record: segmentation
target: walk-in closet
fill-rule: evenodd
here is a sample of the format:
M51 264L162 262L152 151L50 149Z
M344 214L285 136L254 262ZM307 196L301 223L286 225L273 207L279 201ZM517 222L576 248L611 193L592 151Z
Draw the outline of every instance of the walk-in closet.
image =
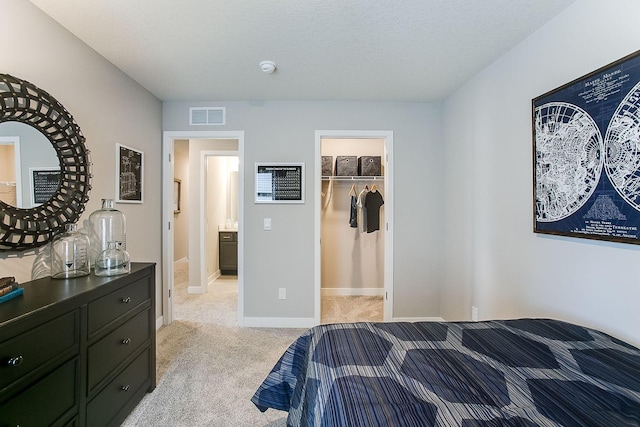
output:
M321 211L321 267L322 323L331 323L335 321L382 321L383 315L385 237L384 180L384 159L385 139L336 139L322 138L321 143L322 166Z

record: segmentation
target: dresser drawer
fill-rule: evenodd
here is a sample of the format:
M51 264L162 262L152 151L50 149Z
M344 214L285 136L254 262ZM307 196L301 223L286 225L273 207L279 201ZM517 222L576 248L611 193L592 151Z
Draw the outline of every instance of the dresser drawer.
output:
M0 405L0 425L19 426L49 426L57 421L62 422L78 413L78 397L76 393L75 385L78 380L78 362L75 358L60 367L12 399Z
M89 336L91 336L105 326L151 298L150 291L150 277L145 277L130 284L88 304L88 330Z
M99 340L88 349L88 391L91 392L100 381L128 357L134 353L150 339L149 309L146 309L122 325Z
M138 402L128 402L133 397L149 378L150 368L150 350L148 349L143 352L99 393L87 406L87 425L93 427L100 426L104 426L112 424L119 411L128 403L134 405Z
M27 331L15 337L0 343L0 391L14 382L28 375L34 370L46 368L48 362L55 363L55 358L67 352L73 355L73 348L77 353L79 342L79 314L77 310L68 313Z

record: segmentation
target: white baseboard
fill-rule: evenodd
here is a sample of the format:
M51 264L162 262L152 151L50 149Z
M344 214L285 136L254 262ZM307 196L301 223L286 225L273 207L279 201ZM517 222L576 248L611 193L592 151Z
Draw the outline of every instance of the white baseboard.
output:
M160 327L162 327L164 322L163 320L163 316L161 316L156 319L156 330L160 329Z
M187 289L187 293L190 294L204 294L206 291L206 287L201 286L197 286L189 285Z
M208 277L208 285L211 285L216 279L220 277L222 273L220 272L222 271L218 270Z
M187 257L183 257L180 259L173 262L176 263L186 261L188 262L188 258Z
M314 318L273 318L251 317L245 317L243 320L243 327L254 327L277 328L302 328L306 329L314 326L317 324Z
M384 288L321 288L321 296L384 296Z
M395 317L390 321L395 322L442 322L446 321L443 318L439 317Z

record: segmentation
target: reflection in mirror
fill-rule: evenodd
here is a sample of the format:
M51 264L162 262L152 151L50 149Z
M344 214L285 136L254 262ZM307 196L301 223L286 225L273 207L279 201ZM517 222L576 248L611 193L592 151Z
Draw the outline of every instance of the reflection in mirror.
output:
M18 203L17 194L21 194L21 181L15 177L20 177L20 155L19 138L15 137L4 137L0 136L0 201L16 207L22 207L21 199Z
M29 82L10 75L0 73L0 123L20 122L29 125L43 133L53 148L59 161L57 165L45 167L40 165L33 168L27 168L34 177L32 185L30 181L29 193L33 193L34 199L41 200L41 205L27 208L19 208L0 201L0 251L20 251L31 250L46 244L56 235L64 231L66 224L77 222L85 208L91 187L90 158L82 132L72 116L57 100L48 93ZM16 193L16 204L19 204L20 193ZM52 176L58 176L57 181L50 180ZM60 171L51 171L57 167ZM22 176L24 171L15 177ZM37 167L44 167L40 171Z
M12 206L20 208L29 208L34 207L49 199L58 189L60 164L54 148L49 140L37 129L27 124L13 121L0 123L0 200ZM48 184L43 187L42 182ZM34 183L34 174L36 178Z

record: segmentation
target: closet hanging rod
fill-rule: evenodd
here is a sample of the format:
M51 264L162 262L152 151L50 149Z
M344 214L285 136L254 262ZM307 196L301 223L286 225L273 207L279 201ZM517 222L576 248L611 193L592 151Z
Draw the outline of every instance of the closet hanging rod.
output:
M384 176L322 176L322 180L337 181L384 181Z

